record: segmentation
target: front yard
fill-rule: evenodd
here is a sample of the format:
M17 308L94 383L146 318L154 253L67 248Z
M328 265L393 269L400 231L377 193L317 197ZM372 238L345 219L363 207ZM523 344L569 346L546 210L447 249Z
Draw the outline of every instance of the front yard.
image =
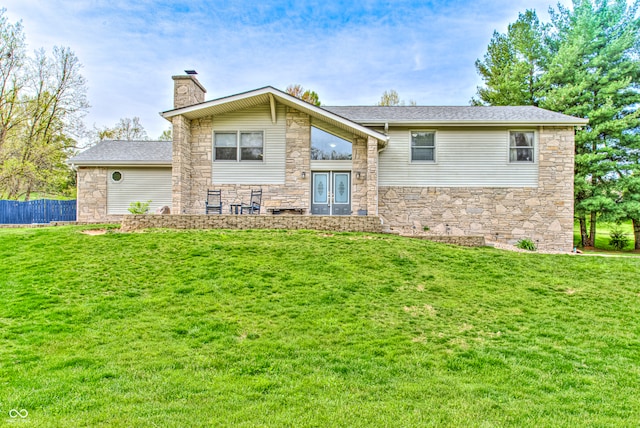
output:
M640 259L514 253L485 248L467 249L387 235L301 231L149 231L144 233L88 235L79 227L0 230L0 422L29 422L28 426L277 426L637 426L640 422ZM29 412L25 419L10 410Z

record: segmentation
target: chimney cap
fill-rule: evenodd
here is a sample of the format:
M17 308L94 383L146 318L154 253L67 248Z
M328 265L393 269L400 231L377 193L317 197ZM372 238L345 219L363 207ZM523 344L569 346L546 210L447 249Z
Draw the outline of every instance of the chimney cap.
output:
M196 70L185 70L185 73L188 75L197 75L198 73L197 74Z

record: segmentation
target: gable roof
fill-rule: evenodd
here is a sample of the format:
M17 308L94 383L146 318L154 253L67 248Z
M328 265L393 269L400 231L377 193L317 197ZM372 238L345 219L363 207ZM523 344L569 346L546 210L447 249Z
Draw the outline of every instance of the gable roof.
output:
M130 165L153 166L170 166L172 162L172 141L127 141L105 140L69 159L67 163L71 165L82 166L123 166Z
M208 116L217 115L262 104L277 102L308 114L312 117L320 119L337 127L365 138L370 136L380 141L385 145L388 140L387 136L349 119L336 114L324 108L306 102L270 86L261 88L188 106L161 112L160 115L166 119L181 115L191 120Z
M323 108L336 114L364 125L381 125L387 124L406 125L435 124L447 126L472 125L580 125L588 124L588 120L566 115L532 106L323 106Z

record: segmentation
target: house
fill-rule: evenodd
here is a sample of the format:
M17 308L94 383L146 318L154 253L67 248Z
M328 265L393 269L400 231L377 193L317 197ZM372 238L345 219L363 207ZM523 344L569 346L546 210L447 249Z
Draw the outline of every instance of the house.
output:
M78 221L105 221L121 218L130 202L152 200L151 208L169 204L172 214L204 214L207 188L221 189L226 211L229 204L248 200L251 189L263 189L263 216L278 208L299 208L307 215L336 216L378 216L393 232L429 231L434 234L481 235L490 240L513 242L524 237L537 241L540 248L567 250L573 246L573 180L575 127L586 124L585 120L529 106L516 107L314 106L270 86L205 102L206 91L194 75L174 76L174 108L160 114L173 124L173 144L158 142L103 142L69 160L78 171Z

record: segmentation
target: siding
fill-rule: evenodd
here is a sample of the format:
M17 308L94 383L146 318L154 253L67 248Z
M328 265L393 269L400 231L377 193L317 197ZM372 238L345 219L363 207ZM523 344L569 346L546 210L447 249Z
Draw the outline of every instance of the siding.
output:
M166 205L172 206L172 183L171 168L109 168L107 178L107 214L111 215L116 214L129 214L128 210L130 203L138 201L143 202L151 200L150 209L149 213L153 213L159 207ZM123 174L123 179L117 183L112 182L111 176L113 171L119 171Z
M508 163L509 129L505 128L449 129L449 128L436 129L436 162L411 162L410 153L410 129L393 129L389 131L390 140L387 148L379 156L379 186L450 187L538 187L538 135L536 131L535 155L536 161L532 163ZM411 128L417 130L433 130L428 128Z
M283 105L277 105L276 111L277 115L277 121L274 125L271 120L270 106L266 104L247 109L236 111L213 117L213 131L264 131L264 161L258 162L212 161L212 184L285 184L285 127L286 123L285 114L285 109ZM213 140L210 145L213 149Z

